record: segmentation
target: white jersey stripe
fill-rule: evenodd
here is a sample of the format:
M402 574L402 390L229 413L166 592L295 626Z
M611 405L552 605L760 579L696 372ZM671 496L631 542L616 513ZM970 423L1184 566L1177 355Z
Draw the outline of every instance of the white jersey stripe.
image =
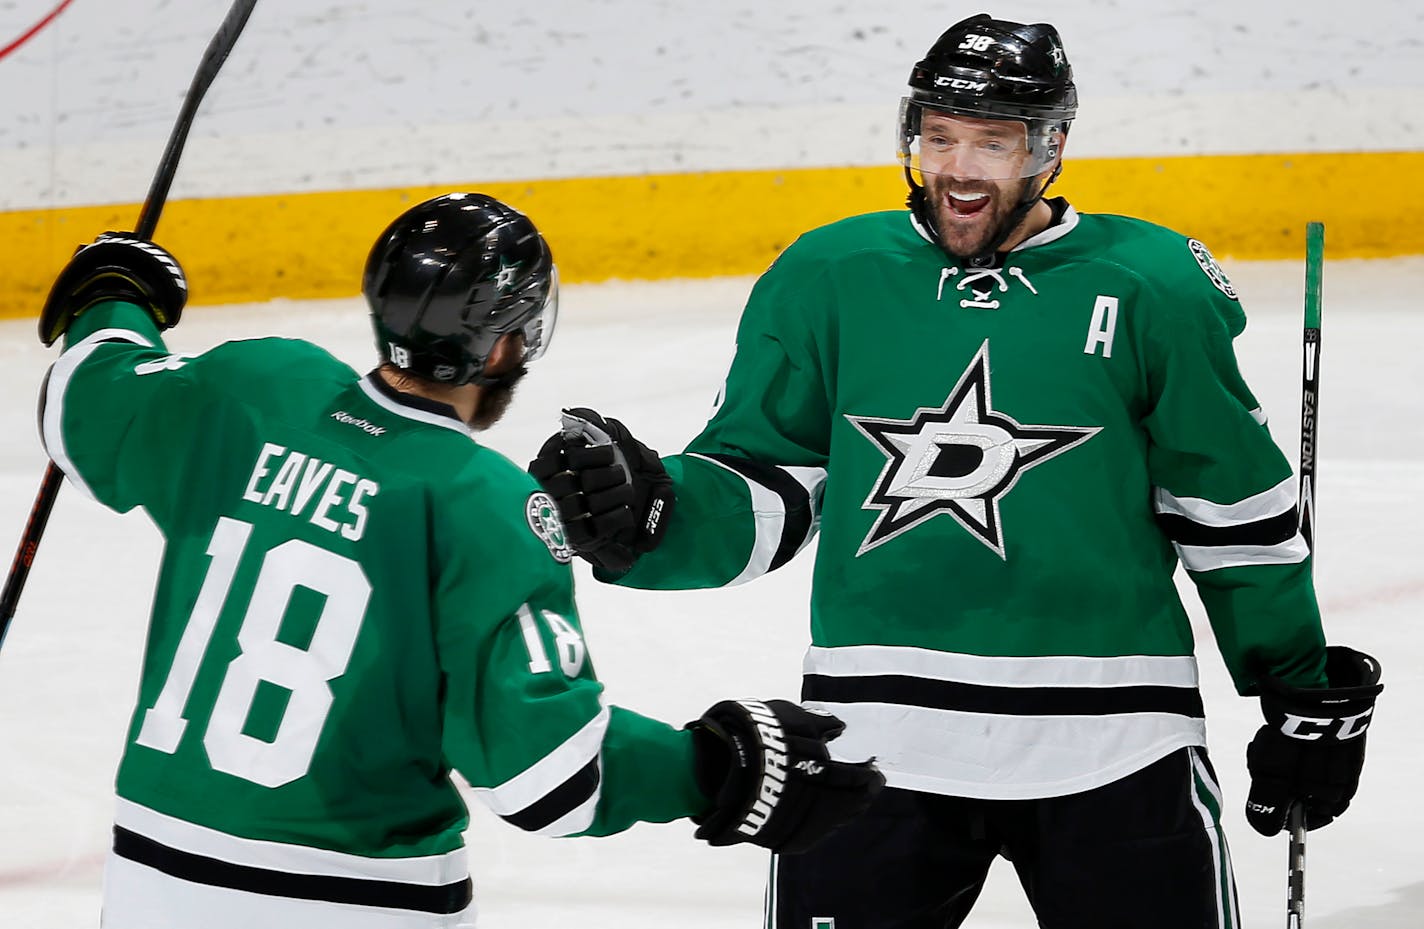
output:
M599 759L603 741L610 721L610 710L605 707L581 729L559 746L519 774L494 788L478 787L473 792L494 813L501 816L516 814L532 805L563 784L591 762ZM600 792L596 790L592 798L595 805Z
M1293 564L1302 562L1309 556L1310 550L1302 535L1298 531L1291 539L1274 545L1262 546L1241 545L1233 546L1195 546L1174 544L1181 562L1189 571L1202 572L1225 568L1256 565Z
M844 721L847 730L829 745L832 758L859 762L874 756L889 786L946 795L988 799L1030 799L1081 792L1116 781L1179 749L1205 743L1205 720L1174 713L1128 713L1105 716L1020 716L954 711L899 704L805 701L807 708L829 711Z
M152 348L153 343L141 334L127 329L109 328L99 330L66 349L50 370L46 391L43 419L41 424L42 440L51 459L80 491L93 500L95 495L69 456L62 429L65 395L75 371L102 342L121 341Z
M806 489L812 512L812 522L804 538L799 541L797 551L804 549L819 531L821 499L828 473L825 468L813 467L781 466L781 470L793 478Z
M251 867L296 874L331 876L435 886L451 884L469 877L465 851L461 848L442 855L404 858L374 858L307 846L238 837L171 816L121 798L116 798L115 824L166 846L193 854Z
M807 651L803 664L804 673L843 677L877 675L894 675L1004 687L1099 687L1156 686L1196 688L1199 680L1196 660L1193 656L1053 657L990 657L901 646L852 646L831 648L812 645Z
M475 929L477 910L473 901L462 913L440 914L287 897L243 891L178 879L145 865L109 853L105 869L101 925L106 929L254 929L258 927L301 927L305 929Z
M1248 524L1288 512L1296 508L1297 492L1294 478L1289 477L1269 489L1232 504L1222 504L1195 497L1176 497L1160 487L1155 490L1155 509L1157 513L1178 515L1205 526L1224 527Z
M693 453L692 457L718 467L735 476L745 484L750 495L754 519L754 540L747 562L741 572L724 586L735 586L767 574L781 543L786 518L785 505L780 495L711 457Z

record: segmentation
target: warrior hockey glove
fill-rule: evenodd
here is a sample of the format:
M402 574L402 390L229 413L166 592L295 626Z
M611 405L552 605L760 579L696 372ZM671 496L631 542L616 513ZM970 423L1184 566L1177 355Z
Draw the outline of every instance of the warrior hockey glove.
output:
M95 304L108 300L121 300L136 304L148 311L160 329L170 328L178 322L187 298L187 285L183 271L174 257L162 248L128 233L105 232L93 243L79 248L53 284L39 318L39 337L46 346L51 345L65 333L76 318Z
M700 826L694 835L717 847L746 841L787 855L804 851L865 810L885 783L883 776L872 762L849 763L830 760L826 743L843 732L844 724L834 716L810 712L789 701L728 700L714 705L698 720L688 724L694 736L697 784L715 803L710 811L694 819Z
M628 571L640 555L660 544L676 499L671 481L656 452L635 439L622 423L585 408L564 410L561 432L546 441L527 469L556 501L571 548L595 566L617 574Z
M1270 837L1284 829L1290 805L1303 804L1307 830L1322 827L1344 812L1355 794L1364 760L1366 730L1371 719L1377 695L1382 691L1379 665L1372 657L1342 646L1328 647L1326 669L1329 687L1316 689L1295 688L1269 675L1261 678L1261 707L1266 720L1247 748L1247 763L1251 781L1245 814L1253 829Z

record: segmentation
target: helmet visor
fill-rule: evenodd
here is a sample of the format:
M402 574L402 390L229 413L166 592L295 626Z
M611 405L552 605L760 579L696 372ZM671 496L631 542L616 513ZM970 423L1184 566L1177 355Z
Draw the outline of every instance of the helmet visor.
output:
M942 175L967 180L1009 180L1037 176L1050 167L1061 151L1065 125L1064 120L1025 116L1006 117L985 107L955 105L953 109L930 106L906 96L900 107L898 156L901 164L910 170L916 182L923 186L923 174Z
M545 353L552 339L558 316L559 284L557 267L550 267L549 286L541 307L525 321L521 330L524 338L525 348L525 363L535 361Z

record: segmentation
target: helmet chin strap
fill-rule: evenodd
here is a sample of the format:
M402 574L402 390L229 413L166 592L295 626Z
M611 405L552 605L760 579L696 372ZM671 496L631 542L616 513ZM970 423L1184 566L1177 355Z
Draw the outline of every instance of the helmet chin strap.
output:
M477 375L471 379L469 383L473 383L482 387L501 388L511 386L518 382L528 371L527 365L521 362L518 366L499 374L489 375L483 374Z
M1022 223L1035 205L1041 201L1049 186L1055 181L1062 169L1061 160L1050 176L1033 196L1024 198L1008 215L998 231L981 250L964 260L969 267L978 268L993 267L999 248ZM932 234L941 247L947 252L937 225L934 220L934 212L929 205L926 189L915 182L908 167L904 171L911 190L907 202L913 213Z

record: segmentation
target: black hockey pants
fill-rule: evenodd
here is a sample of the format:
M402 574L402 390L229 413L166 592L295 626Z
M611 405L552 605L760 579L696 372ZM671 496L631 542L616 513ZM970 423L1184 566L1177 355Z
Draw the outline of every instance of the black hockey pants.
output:
M991 863L1001 854L1012 863L1042 929L1239 929L1230 861L1219 822L1220 792L1203 748L1181 749L1119 781L1078 794L1035 800L977 800L887 788L868 812L805 854L773 857L767 906L770 929L952 929L961 925L981 891Z

